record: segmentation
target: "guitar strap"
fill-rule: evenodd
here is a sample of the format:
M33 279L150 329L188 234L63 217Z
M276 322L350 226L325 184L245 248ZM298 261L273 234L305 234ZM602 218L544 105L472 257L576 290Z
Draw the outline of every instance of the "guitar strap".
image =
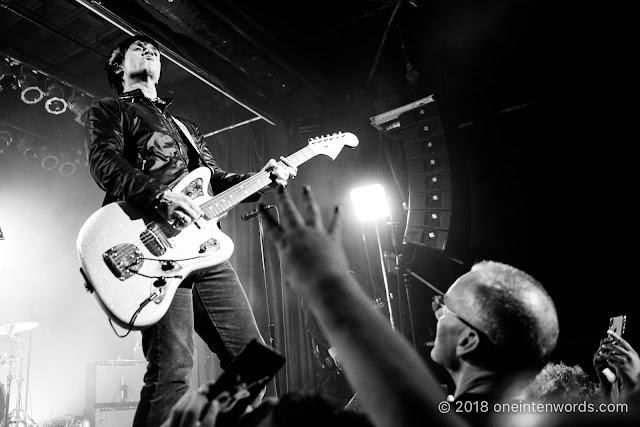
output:
M175 117L171 116L172 119L182 133L183 139L186 139L191 145L204 165L209 168L213 177L213 171L205 160L201 152L198 148L190 133L184 124Z

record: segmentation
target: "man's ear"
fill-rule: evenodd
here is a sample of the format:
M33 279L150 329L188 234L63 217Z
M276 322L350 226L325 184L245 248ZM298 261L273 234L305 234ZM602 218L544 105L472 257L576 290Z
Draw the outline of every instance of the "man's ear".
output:
M459 336L458 341L456 348L456 354L458 357L462 357L470 353L477 348L480 342L480 338L477 332L470 328L466 328L466 330Z

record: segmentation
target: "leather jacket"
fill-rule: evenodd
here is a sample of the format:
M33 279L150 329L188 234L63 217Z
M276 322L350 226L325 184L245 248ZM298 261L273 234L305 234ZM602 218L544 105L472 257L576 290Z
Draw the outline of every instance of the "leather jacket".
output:
M166 190L174 185L191 170L203 165L203 159L212 171L211 191L216 194L227 189L252 175L227 173L217 166L197 126L186 119L178 118L187 128L200 152L202 160L189 141L184 141L180 131L169 115L164 112L173 99L153 102L144 96L141 90L137 89L123 94L116 98L111 97L96 101L88 111L86 125L86 143L90 173L100 187L107 193L103 205L118 200L126 201L144 214L151 215L157 198ZM244 200L253 202L259 198L259 194Z

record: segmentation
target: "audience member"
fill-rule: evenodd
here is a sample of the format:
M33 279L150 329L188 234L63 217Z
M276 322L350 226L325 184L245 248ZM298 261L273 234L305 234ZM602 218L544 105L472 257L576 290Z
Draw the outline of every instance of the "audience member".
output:
M421 426L431 423L444 426L465 425L460 418L452 414L442 414L437 405L445 400L445 396L437 381L419 355L404 338L393 330L384 316L371 305L368 297L348 270L348 260L340 239L339 208L335 210L333 217L326 230L310 189L306 187L303 192L304 204L303 215L295 207L289 194L281 188L279 192L282 223L278 223L268 212L262 212L267 233L279 250L283 267L283 280L304 299L335 349L349 383L360 399L371 421L378 427Z
M608 336L601 341L593 359L593 363L600 382L599 387L596 393L592 384L586 381L586 374L580 369L550 364L545 367L529 390L534 393L536 389L543 399L542 403L547 405L544 411L505 414L493 420L495 426L508 425L521 425L526 424L531 427L605 427L612 426L623 427L640 425L640 388L639 384L640 366L638 355L628 342L615 333L608 331ZM602 374L607 367L612 373Z
M629 396L637 387L639 383L640 371L640 358L638 354L627 341L612 331L608 331L608 336L601 341L598 349L594 355L593 362L594 368L598 377L602 391L612 401L625 401ZM608 368L614 377L609 378L603 371Z
M536 377L532 384L526 388L525 398L529 401L542 403L551 402L579 403L585 401L594 401L599 399L601 395L598 388L598 384L594 383L591 378L579 365L569 366L561 362L557 363L549 362Z
M303 298L336 350L349 383L357 394L371 422L378 427L396 427L433 425L444 426L484 424L488 418L478 418L456 410L452 404L450 413L445 412L446 397L438 382L419 355L404 338L392 329L385 318L371 306L368 297L348 271L348 261L340 240L339 213L338 208L326 230L309 187L303 191L304 207L302 215L282 187L279 192L282 223L278 223L267 211L262 211L266 232L279 249L285 282ZM497 399L505 384L522 376L532 379L546 363L556 344L558 333L557 315L552 300L539 283L526 274L510 266L495 262L482 262L460 277L434 305L438 324L432 358L448 370L456 383L455 400L463 402L477 402Z
M209 404L205 396L210 384L200 387L198 392L192 392L183 397L174 407L169 418L161 427L192 427L196 426L209 427L325 427L374 427L365 415L344 410L340 405L320 394L301 392L286 393L279 399L271 397L263 400L259 406L246 412L239 420L230 423L220 416L226 411L225 403L215 400Z
M486 403L490 409L494 403L518 397L508 395L524 389L547 362L556 345L559 332L557 315L553 301L540 283L522 271L505 264L489 261L484 261L476 264L452 284L445 295L434 297L433 308L438 320L431 358L449 372L455 384L454 400L458 402ZM493 411L471 410L460 413L475 425L484 425Z

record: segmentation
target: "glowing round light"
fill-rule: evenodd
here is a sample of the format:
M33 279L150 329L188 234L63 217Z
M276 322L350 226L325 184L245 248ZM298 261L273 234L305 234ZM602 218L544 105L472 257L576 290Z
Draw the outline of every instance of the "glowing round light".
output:
M68 104L64 97L64 90L62 86L56 83L51 83L47 86L47 90L46 94L48 98L45 103L45 109L50 113L56 115L64 113L68 109Z
M390 208L386 199L383 187L379 184L376 184L357 188L351 191L351 197L358 219L362 221L375 220L381 218L388 217L390 214Z
M21 75L18 80L19 85L22 90L21 93L21 99L27 104L34 104L40 101L44 98L45 94L39 86L38 86L36 74L32 72L28 72Z

